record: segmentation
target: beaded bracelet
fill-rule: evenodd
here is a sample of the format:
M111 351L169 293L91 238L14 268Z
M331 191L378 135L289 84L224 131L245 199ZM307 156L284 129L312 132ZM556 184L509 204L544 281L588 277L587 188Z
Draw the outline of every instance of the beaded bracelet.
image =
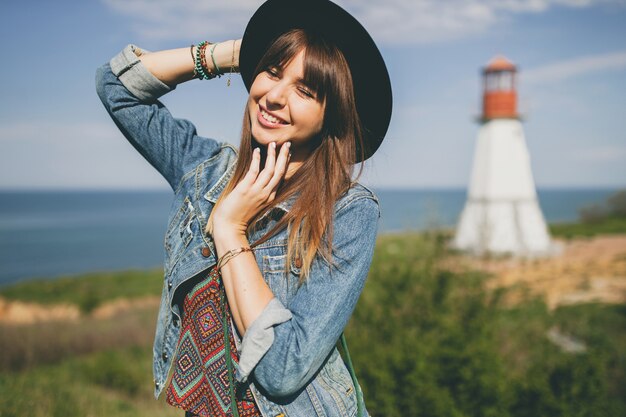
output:
M237 249L233 249L225 253L219 260L217 264L217 270L220 271L223 266L229 261L233 258L242 253L250 251L250 252L254 252L254 249L249 247L242 247Z
M209 80L215 78L216 76L212 71L207 68L206 61L205 51L210 42L206 41L201 41L197 46L194 62L195 69L194 72L200 75L197 77L205 80Z
M211 45L212 44L208 43L202 46L201 57L201 66L204 70L206 74L208 74L211 79L216 77L215 76L214 71L210 69L209 68L207 64L206 57L206 50L209 45Z

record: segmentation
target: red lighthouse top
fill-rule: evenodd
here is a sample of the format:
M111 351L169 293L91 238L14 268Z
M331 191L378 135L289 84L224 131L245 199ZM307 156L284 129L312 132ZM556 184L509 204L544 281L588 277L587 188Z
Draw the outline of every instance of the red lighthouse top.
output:
M515 65L509 60L503 56L496 56L490 60L486 67L483 68L483 108L482 121L484 122L492 119L501 118L519 118L517 111L517 94L515 86L515 76L517 69Z

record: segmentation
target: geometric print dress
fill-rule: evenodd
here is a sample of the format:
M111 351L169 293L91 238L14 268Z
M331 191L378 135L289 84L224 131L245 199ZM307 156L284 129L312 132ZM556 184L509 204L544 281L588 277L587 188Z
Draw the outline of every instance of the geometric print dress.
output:
M215 265L208 272L204 279L192 288L185 297L181 330L174 359L175 368L167 390L166 403L203 417L213 417L232 416L228 369L225 355L223 316L226 309L227 323L231 323L231 315L218 270ZM240 417L262 417L261 413L255 403L250 389L248 385L244 393L236 392L237 407ZM238 356L232 332L229 332L230 350L233 366L233 377L238 365Z

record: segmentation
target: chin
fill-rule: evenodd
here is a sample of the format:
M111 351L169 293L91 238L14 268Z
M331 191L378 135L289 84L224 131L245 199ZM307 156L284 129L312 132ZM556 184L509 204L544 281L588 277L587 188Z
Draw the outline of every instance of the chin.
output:
M261 134L259 134L253 130L252 133L252 138L255 143L260 146L265 147L269 146L270 143L275 140L270 137L269 137L261 132Z
M278 146L279 145L286 141L282 135L273 134L259 127L255 128L253 124L251 131L252 137L255 142L261 146L266 147L272 142L276 142Z

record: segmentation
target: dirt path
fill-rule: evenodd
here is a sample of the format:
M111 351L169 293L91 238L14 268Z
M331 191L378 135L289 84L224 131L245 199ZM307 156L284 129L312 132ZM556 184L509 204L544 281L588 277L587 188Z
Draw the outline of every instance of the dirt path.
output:
M579 238L560 242L564 248L560 255L545 259L526 260L504 259L479 260L466 257L454 258L463 266L491 272L495 275L488 283L489 288L507 287L513 289L508 297L511 303L522 299L526 287L531 294L543 296L551 309L561 305L598 301L608 303L626 303L626 235L604 235L591 238Z
M0 324L22 325L41 322L65 320L66 321L75 321L84 316L76 305L70 304L42 305L42 304L10 300L0 298ZM160 300L158 296L151 296L133 299L122 299L114 300L102 304L93 310L88 316L97 319L104 319L112 317L117 314L133 309L157 308Z

